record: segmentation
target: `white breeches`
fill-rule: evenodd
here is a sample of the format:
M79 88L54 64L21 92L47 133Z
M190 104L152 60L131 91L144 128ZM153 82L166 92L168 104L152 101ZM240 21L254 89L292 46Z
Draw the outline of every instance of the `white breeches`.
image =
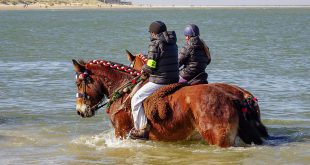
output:
M135 93L131 100L131 106L135 129L142 129L146 127L147 122L147 118L146 118L143 106L143 102L145 99L159 88L165 85L158 84L151 82L149 82L147 83Z

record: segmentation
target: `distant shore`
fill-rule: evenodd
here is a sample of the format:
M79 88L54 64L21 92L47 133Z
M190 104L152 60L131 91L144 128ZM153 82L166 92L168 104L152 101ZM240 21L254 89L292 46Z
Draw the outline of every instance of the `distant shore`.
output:
M22 4L10 5L0 4L0 11L3 10L33 10L54 9L58 9L62 10L69 9L98 9L119 8L310 8L310 4L309 6L278 6L274 5L270 6L173 6L143 5L130 5L110 4L106 4L102 3L96 4L81 4L77 3L73 4L55 4L51 5L47 4L42 4L36 3L38 4L28 4L30 5Z
M111 4L97 3L99 4L82 4L78 3L68 4L51 4L53 5L47 4L43 4L35 3L37 4L32 4L26 5L28 4L22 4L10 5L0 4L0 10L32 10L51 9L61 9L59 10L66 9L91 9L110 8L129 8L138 7L140 6L130 5Z

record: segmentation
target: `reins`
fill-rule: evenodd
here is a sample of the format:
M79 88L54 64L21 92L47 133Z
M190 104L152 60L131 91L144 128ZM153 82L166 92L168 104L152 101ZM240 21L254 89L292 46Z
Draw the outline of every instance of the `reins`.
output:
M112 94L110 97L110 99L108 103L107 104L107 108L110 108L111 104L126 93L132 90L137 84L143 80L145 80L140 76L141 75L137 76L131 80L130 80L122 86L119 88L114 92Z
M108 104L110 101L110 99L107 99L106 102L103 103L104 99L104 98L95 105L88 109L90 110L93 111L91 110L96 111Z

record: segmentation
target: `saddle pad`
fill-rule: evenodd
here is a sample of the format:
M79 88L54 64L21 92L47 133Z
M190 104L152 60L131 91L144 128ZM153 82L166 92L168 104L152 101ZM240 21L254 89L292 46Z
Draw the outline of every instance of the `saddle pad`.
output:
M145 100L143 104L144 106L145 113L147 117L148 118L152 120L163 120L169 117L171 110L168 100L165 97L173 93L186 85L185 83L175 83L173 84L167 85L160 88L146 99Z

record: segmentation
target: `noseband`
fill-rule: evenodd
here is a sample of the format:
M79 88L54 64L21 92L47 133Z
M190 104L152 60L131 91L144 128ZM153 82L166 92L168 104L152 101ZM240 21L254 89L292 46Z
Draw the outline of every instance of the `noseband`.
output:
M89 70L88 72L87 70L82 73L83 72L76 73L76 79L79 79L81 75L83 77L82 82L83 93L77 92L76 94L76 98L82 98L83 100L83 105L84 103L87 107L86 108L87 111L96 111L107 104L109 100L108 100L104 103L103 104L104 98L98 102L98 103L91 107L87 104L87 100L88 102L90 98L89 94L88 96L86 92L86 88L87 82L88 84L91 80L91 78L89 76Z

